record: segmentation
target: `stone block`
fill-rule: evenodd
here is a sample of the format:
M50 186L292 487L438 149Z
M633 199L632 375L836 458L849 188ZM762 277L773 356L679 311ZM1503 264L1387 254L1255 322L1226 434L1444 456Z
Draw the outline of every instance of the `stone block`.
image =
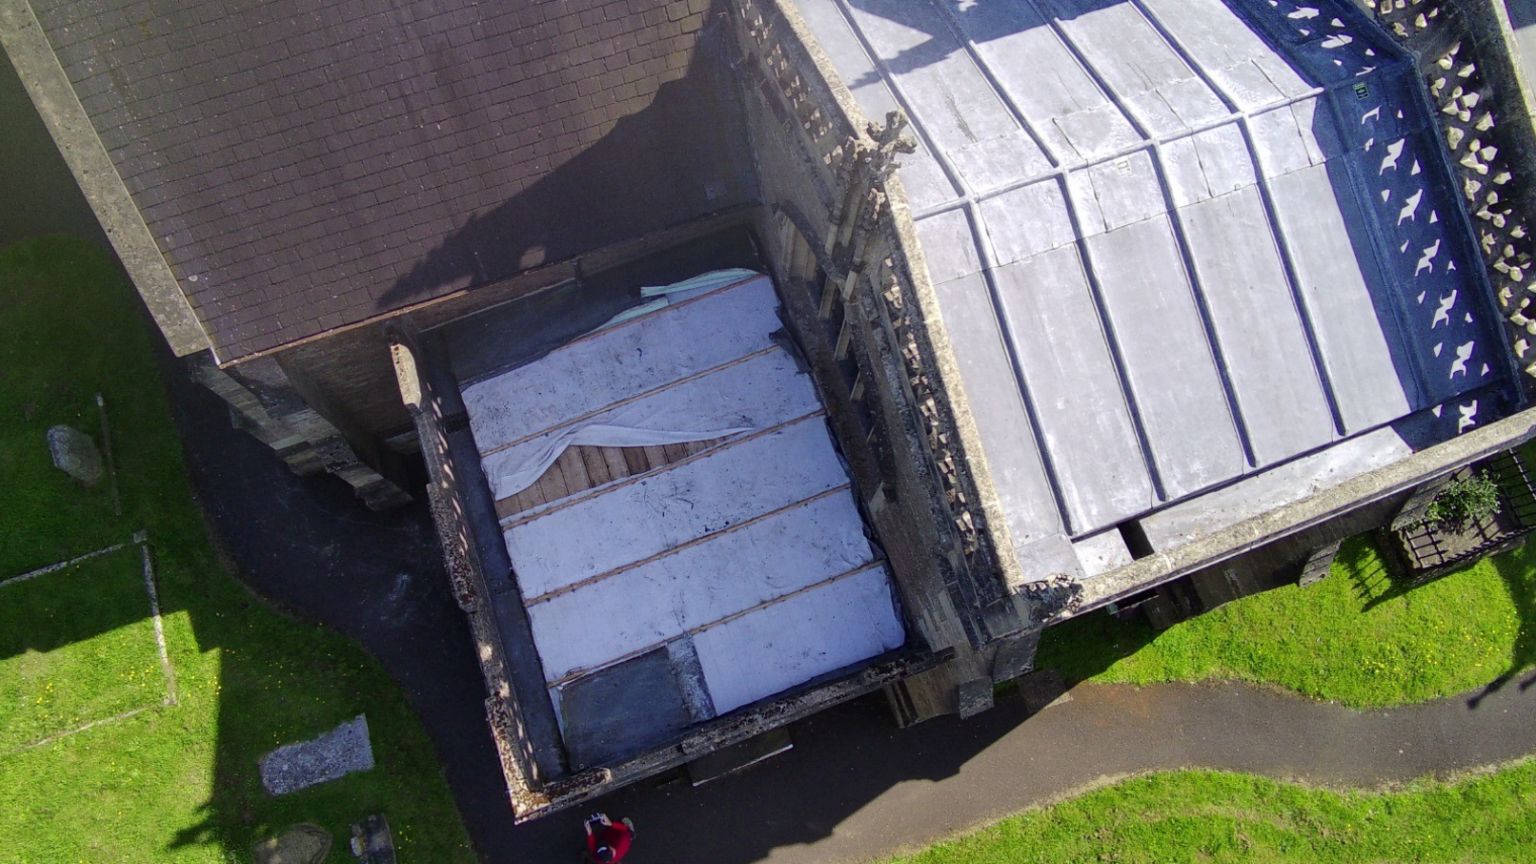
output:
M993 661L992 676L994 683L1000 683L1017 678L1032 670L1042 630L1038 628L1000 641Z
M969 718L992 708L994 703L994 695L993 684L990 677L981 677L964 682L958 686L958 714L963 719Z
M1304 564L1298 581L1301 587L1307 587L1324 579L1331 571L1331 567L1339 551L1341 543L1337 541L1320 548L1312 553Z

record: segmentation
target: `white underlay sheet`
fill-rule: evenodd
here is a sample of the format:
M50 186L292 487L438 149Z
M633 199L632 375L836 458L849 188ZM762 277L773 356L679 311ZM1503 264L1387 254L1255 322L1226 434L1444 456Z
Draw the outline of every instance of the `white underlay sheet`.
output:
M507 528L504 535L524 595L530 599L664 552L757 516L804 500L848 482L840 462L831 447L823 418L814 417L726 446L699 458L615 487L604 493L578 499L578 503L545 511L530 520Z
M810 379L769 335L780 328L776 296L767 277L755 277L589 334L533 363L466 388L464 394L486 475L499 499L535 482L562 450L574 444L617 446L727 439L690 459L587 491L507 523L504 535L548 682L562 684L680 639L692 640L715 713L728 711L898 647L905 641L885 565L872 547Z
M585 336L527 365L466 387L462 393L477 444L484 453L572 422L684 378L774 346L770 335L781 327L769 280L762 277Z
M793 686L825 672L845 667L880 651L896 649L904 642L904 631L892 613L889 578L882 566L835 581L703 631L694 641L716 711L721 714Z
M640 294L647 302L619 314L597 329L601 330L710 292L724 286L760 275L750 270L736 268L709 272L682 282L659 286L646 286L641 289Z
M714 439L764 428L786 417L803 416L821 408L808 377L796 374L795 359L776 345L767 351L659 389L576 422L540 434L486 456L482 463L496 499L508 497L535 483L567 447L578 445L617 447L671 444Z
M529 607L534 632L554 634L587 631L587 638L570 640L541 639L541 655L549 678L560 678L575 670L601 666L623 657L639 645L659 644L687 630L701 627L807 587L867 566L874 556L848 495L834 495L784 510L719 535L710 542L694 544L611 576L603 592L571 591ZM824 528L806 537L801 533L808 523ZM606 622L600 629L586 626L594 620ZM633 597L648 596L648 603L637 604Z

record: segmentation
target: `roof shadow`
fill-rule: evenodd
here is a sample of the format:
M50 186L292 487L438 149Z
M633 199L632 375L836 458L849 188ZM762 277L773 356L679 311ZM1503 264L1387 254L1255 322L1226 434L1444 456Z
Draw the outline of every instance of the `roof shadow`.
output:
M757 199L755 170L736 80L728 58L728 25L722 15L710 14L706 20L691 61L682 78L662 84L649 106L622 118L602 138L494 209L471 216L463 226L444 238L374 302L381 313L462 286L477 288L540 265L565 260L608 244L629 240Z

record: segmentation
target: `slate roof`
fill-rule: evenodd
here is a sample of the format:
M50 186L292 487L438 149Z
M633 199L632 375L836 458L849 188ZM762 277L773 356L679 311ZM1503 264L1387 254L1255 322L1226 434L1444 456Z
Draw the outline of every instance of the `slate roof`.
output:
M744 131L720 51L711 49L705 0L557 0L493 3L470 0L375 0L234 2L34 0L33 7L108 152L208 332L223 362L747 200L753 187Z
M1344 0L796 0L819 42L869 117L904 108L919 146L900 171L1013 544L1027 572L1088 576L1131 559L1129 536L1163 550L1192 532L1161 528L1199 515L1205 531L1252 516L1211 491L1254 477L1237 498L1273 507L1308 488L1371 467L1392 448L1367 434L1415 415L1439 441L1497 413L1488 392L1509 382L1492 298L1413 63Z

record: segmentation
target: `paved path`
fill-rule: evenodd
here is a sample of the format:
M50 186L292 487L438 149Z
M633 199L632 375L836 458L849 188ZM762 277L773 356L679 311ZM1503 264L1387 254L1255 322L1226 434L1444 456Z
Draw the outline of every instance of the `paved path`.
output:
M1072 699L1029 718L1020 700L1003 701L992 711L967 721L939 720L905 731L891 729L880 717L843 714L814 720L798 731L796 750L756 769L696 790L683 788L617 796L611 808L634 816L641 831L638 850L657 852L635 861L774 862L857 862L932 841L1075 792L1109 777L1181 767L1218 768L1327 785L1371 787L1430 774L1451 773L1536 752L1536 687L1507 686L1471 708L1464 697L1391 711L1360 712L1237 684L1214 686L1170 685L1147 687L1084 685L1071 692ZM739 837L718 828L721 824L745 826Z
M1183 767L1220 768L1328 784L1363 786L1462 769L1536 753L1536 686L1522 691L1517 681L1471 707L1466 697L1391 711L1359 712L1239 685L1150 687L1082 686L1066 701L1031 717L1022 699L1004 699L991 711L967 721L942 718L905 731L894 729L879 697L842 706L795 726L796 749L744 773L695 789L676 779L624 789L598 806L636 819L640 832L633 863L858 862L917 846L1119 775ZM427 729L482 859L499 864L570 862L583 811L563 813L522 827L513 826L481 709L482 689L463 617L451 601L424 510L370 515L331 477L295 479L256 441L232 430L217 399L172 374L171 387L196 487L225 548L252 587L282 605L360 640L400 682Z

